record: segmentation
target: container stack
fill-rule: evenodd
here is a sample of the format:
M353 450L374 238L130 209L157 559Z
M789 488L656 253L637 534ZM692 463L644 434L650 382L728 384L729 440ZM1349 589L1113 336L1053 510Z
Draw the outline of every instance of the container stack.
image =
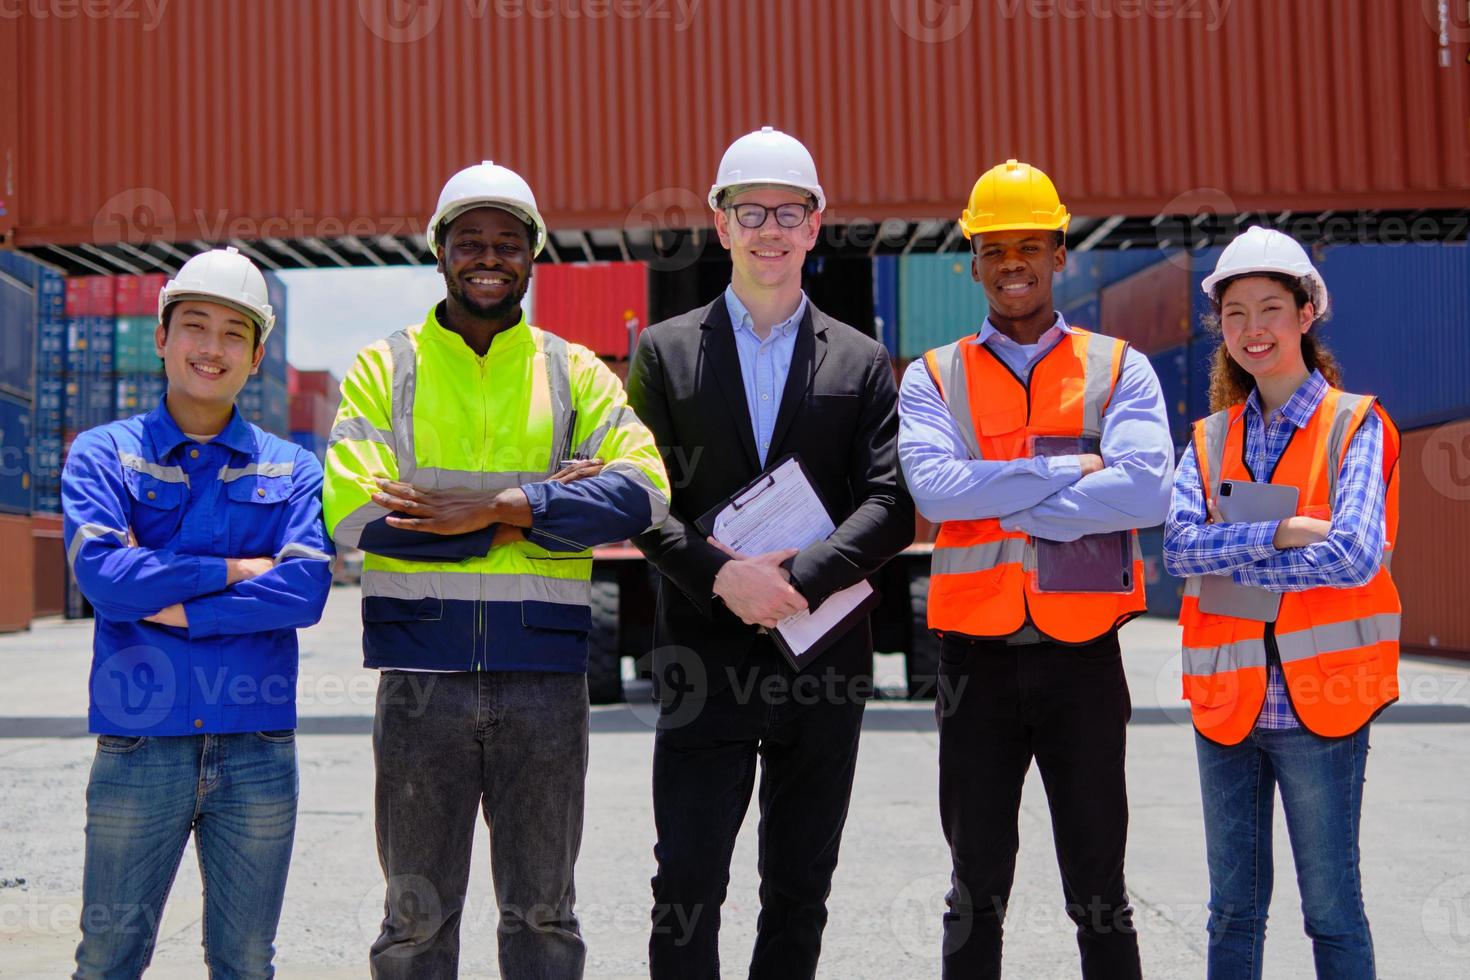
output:
M596 354L611 361L615 372L630 357L638 332L648 325L648 269L644 262L602 262L598 263L537 265L532 292L533 323L568 341L586 346Z
M290 440L307 449L324 462L329 437L340 400L339 382L328 370L300 371L288 367L288 387L290 411Z
M0 632L28 629L34 610L32 442L34 402L34 360L37 314L45 302L39 291L36 270L5 260L0 263L0 548L7 558L6 588L0 591Z

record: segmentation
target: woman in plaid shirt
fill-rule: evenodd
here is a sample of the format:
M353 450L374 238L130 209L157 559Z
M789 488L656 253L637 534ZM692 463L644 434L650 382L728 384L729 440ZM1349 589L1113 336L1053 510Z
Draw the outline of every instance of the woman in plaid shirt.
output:
M1186 692L1193 704L1211 886L1208 967L1209 980L1261 977L1266 915L1272 887L1272 807L1279 786L1318 978L1374 978L1373 946L1362 898L1357 852L1369 719L1396 695L1397 599L1383 566L1388 480L1397 452L1397 431L1371 401L1361 408L1338 470L1332 509L1306 507L1314 480L1303 480L1300 511L1326 512L1329 517L1293 516L1277 522L1224 523L1213 499L1206 504L1199 448L1226 442L1255 479L1270 480L1295 436L1298 448L1285 472L1322 472L1336 462L1329 452L1303 469L1303 446L1324 446L1332 412L1366 401L1340 393L1340 368L1312 331L1328 309L1326 285L1300 245L1278 232L1253 227L1227 249L1204 286L1215 312L1209 326L1222 337L1211 366L1211 408L1217 443L1207 443L1208 422L1178 465L1165 535L1166 571L1177 576L1231 575L1236 583L1286 594L1320 593L1282 600L1293 610L1317 611L1363 593L1362 608L1379 612L1362 620L1384 629L1382 641L1355 639L1348 669L1333 667L1324 637L1362 628L1355 618L1288 636L1287 605L1275 624L1243 624L1197 610L1198 578L1193 579L1184 610ZM1349 694L1347 707L1306 696L1298 678L1324 680L1332 669L1356 670L1347 677L1375 682L1376 691ZM1205 479L1218 489L1225 451L1206 449ZM1200 640L1221 627L1241 641Z

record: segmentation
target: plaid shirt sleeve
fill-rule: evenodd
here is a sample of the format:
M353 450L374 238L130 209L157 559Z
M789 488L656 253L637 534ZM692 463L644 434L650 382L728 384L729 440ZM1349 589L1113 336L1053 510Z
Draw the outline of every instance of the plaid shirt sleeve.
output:
M1376 412L1370 413L1350 442L1339 476L1337 502L1326 542L1279 551L1234 570L1236 582L1280 592L1298 591L1325 586L1344 588L1364 585L1376 574L1381 563L1385 537L1385 505L1386 487L1383 471L1382 424Z
M1207 574L1223 574L1269 558L1277 553L1272 543L1278 522L1212 524L1208 522L1194 448L1192 444L1181 455L1174 480L1170 509L1165 525L1164 548L1164 567L1169 574L1180 577Z

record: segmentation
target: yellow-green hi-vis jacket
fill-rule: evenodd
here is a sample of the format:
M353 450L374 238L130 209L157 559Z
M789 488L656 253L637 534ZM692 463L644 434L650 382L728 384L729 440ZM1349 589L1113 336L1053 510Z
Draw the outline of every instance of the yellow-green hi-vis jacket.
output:
M442 670L528 670L574 672L585 670L593 546L620 540L660 524L668 514L669 482L653 437L628 406L620 382L594 354L525 322L496 335L485 357L479 357L431 311L425 321L362 349L345 380L326 459L324 513L328 530L340 545L365 551L362 577L365 663L367 667ZM378 478L397 479L422 488L470 488L493 491L520 486L530 500L533 523L524 541L491 546L495 527L452 537L394 528L385 522L386 510L370 501ZM566 485L547 481L565 456L603 459L602 474Z

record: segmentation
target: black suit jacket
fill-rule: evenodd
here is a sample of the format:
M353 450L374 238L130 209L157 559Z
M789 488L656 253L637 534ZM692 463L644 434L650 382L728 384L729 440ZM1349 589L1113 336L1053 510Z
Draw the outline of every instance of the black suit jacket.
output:
M655 436L674 490L669 518L634 541L660 573L652 666L657 697L681 690L691 697L722 691L757 639L757 628L745 624L712 595L715 576L728 557L708 543L693 522L761 473L732 324L723 294L709 305L650 327L642 335L626 386L630 404ZM901 483L897 454L897 391L885 348L853 328L824 315L809 302L796 337L791 365L766 458L769 465L790 453L800 454L837 528L827 540L803 549L790 566L794 586L813 605L866 577L913 541L913 503ZM810 669L847 679L872 674L872 641L866 619L835 642Z

